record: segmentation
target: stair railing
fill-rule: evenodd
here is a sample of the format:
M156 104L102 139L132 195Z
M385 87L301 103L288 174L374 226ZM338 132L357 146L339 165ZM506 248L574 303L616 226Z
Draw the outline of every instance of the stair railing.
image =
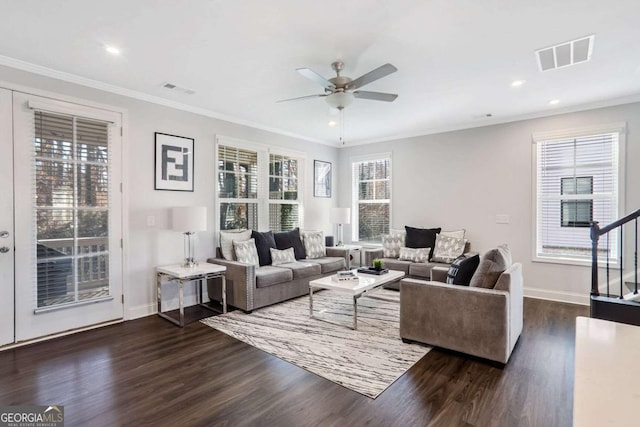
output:
M624 258L623 245L623 226L629 222L634 221L635 229L634 272L634 294L638 294L638 219L640 216L640 208L626 216L604 227L600 228L597 222L592 222L591 225L590 235L592 243L592 261L591 296L599 296L598 263L598 246L599 240L602 235L606 235L607 256L606 259L606 278L607 296L610 296L610 287L609 283L610 279L609 242L609 233L616 229L620 229L619 240L620 278L620 289L619 298L623 300L624 296L623 287L624 283L623 276L623 267L622 262Z

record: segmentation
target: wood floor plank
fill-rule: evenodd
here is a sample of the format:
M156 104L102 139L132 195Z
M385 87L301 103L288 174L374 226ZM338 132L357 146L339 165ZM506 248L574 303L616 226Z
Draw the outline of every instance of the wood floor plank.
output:
M0 351L0 405L63 404L67 425L243 426L415 426L570 426L572 421L573 364L575 316L588 314L587 307L526 298L524 308L524 332L508 365L503 368L468 356L437 349L430 352L374 401L196 322L181 329L156 316L149 317L10 350Z

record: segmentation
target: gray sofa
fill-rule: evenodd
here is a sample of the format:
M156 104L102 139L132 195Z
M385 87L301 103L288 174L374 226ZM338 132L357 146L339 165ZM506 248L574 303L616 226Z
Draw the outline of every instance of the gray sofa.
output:
M260 267L230 260L224 260L218 247L217 257L206 259L209 263L227 266L226 277L227 303L246 312L303 295L309 292L308 281L331 275L340 270L344 270L348 264L349 251L343 248L333 247L327 247L326 256L321 258L305 259L290 263L274 266L268 265ZM221 301L221 290L220 279L211 279L208 283L208 291L211 299Z
M433 281L410 279L403 279L400 283L400 335L403 340L415 341L464 353L506 364L522 331L523 325L523 281L521 264L515 262L500 275L493 289L445 284L440 282L446 280L447 268L436 268L432 269Z
M383 257L383 248L377 248L373 249L367 249L363 251L363 262L365 266L372 266L373 259L380 259L383 264L383 268L405 272L405 277L426 280L432 280L431 276L431 272L434 267L443 267L448 269L450 265L446 263L432 262L421 263L402 260L395 258L387 258ZM469 252L470 248L470 243L466 242L464 251L466 256L474 256L476 253ZM385 286L385 288L399 290L399 281Z

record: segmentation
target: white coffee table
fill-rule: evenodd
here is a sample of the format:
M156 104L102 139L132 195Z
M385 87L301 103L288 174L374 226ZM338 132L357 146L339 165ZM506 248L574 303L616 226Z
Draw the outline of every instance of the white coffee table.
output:
M401 271L389 270L387 274L377 275L358 273L356 269L352 271L359 276L359 281L336 281L330 276L314 280L309 282L309 316L319 320L328 321L313 315L313 294L314 290L323 289L333 290L346 293L352 296L353 300L353 325L352 329L357 330L357 302L359 298L373 290L380 288L381 286L401 279L405 274Z

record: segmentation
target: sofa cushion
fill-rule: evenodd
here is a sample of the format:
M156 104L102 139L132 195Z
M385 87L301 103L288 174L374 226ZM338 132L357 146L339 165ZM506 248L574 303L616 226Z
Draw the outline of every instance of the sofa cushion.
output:
M502 245L490 250L481 258L478 267L472 277L469 285L472 287L490 288L494 287L499 277L506 269L510 267L512 262L510 250L507 245Z
M270 247L270 251L272 262L271 266L275 266L296 261L294 253L294 250L291 246L290 248L282 250L271 248Z
M446 283L451 284L468 286L472 277L480 263L479 256L478 254L468 257L463 255L456 259L451 265L447 273Z
M246 241L233 241L234 251L236 255L237 261L242 263L254 265L259 267L259 259L254 239L253 238Z
M293 274L291 269L278 267L268 266L257 268L255 273L256 279L256 288L262 288L267 287L294 280L293 279Z
M282 232L274 233L274 238L276 245L276 249L283 250L289 248L294 248L295 258L297 260L306 258L305 250L300 234L299 228L294 229L286 232Z
M402 261L397 259L387 258L382 258L383 267L390 270L394 270L401 271L405 273L405 275L409 274L409 266L414 263L410 261Z
M346 266L344 257L324 257L320 258L316 258L307 262L319 264L321 268L321 273L323 274L336 271L343 270Z
M223 258L227 260L236 260L236 258L233 245L233 241L248 241L251 237L252 230L221 230L220 233L220 250Z
M436 239L435 248L433 254L432 261L436 262L451 263L463 254L466 242L465 239L447 236L441 234L437 234Z
M325 250L323 232L321 231L314 232L303 232L303 240L306 254L307 258L312 259L317 258L324 257L326 253Z
M433 248L435 247L435 243L436 235L441 232L441 228L424 229L405 226L406 231L407 233L406 237L405 246L411 248L431 248L429 259L433 256Z
M286 268L291 270L293 274L293 279L299 279L306 278L312 276L321 274L321 265L316 263L310 262L303 262L297 261L295 262L287 263L277 266L281 268Z
M405 234L388 234L382 236L383 257L388 258L398 258L400 254L400 248L405 247Z
M448 269L450 265L441 263L428 262L426 263L412 263L409 267L409 271L408 275L412 277L416 277L421 278L425 280L432 280L431 276L431 272L432 268L436 266L445 267Z
M270 248L276 248L276 245L272 231L260 232L253 230L251 236L255 241L256 246L259 258L260 266L270 265L271 261Z
M401 247L398 259L402 261L410 261L419 263L423 263L429 261L429 256L430 248L413 248Z

